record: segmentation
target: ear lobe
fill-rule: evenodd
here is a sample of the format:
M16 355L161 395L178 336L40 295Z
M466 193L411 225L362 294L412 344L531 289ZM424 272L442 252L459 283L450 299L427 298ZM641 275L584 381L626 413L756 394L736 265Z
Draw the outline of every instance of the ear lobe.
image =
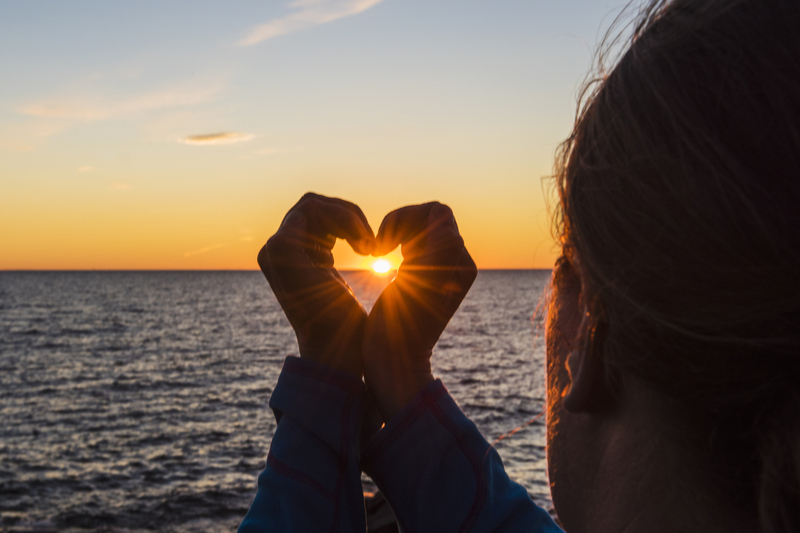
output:
M606 379L605 364L601 355L592 342L584 342L582 348L569 353L567 364L571 380L571 384L563 399L564 408L568 411L574 413L595 413L608 408L611 396Z

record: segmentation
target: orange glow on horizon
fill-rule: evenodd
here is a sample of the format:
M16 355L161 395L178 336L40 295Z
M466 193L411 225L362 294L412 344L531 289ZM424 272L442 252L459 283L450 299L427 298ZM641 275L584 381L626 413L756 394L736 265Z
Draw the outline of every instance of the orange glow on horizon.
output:
M70 190L66 186L50 191L33 193L17 201L0 197L0 237L0 270L258 270L256 259L259 249L281 223L285 207L300 197L292 191L264 205L263 195L229 198L220 191L221 199L192 206L177 198L154 198L135 187L126 190L76 191L81 194L66 203ZM460 230L469 251L480 269L507 268L550 268L560 252L547 231L549 219L543 207L537 210L526 205L512 206L502 201L503 209L489 201L460 200L456 197L448 203L457 214ZM408 194L408 198L359 197L344 190L339 196L352 199L364 206L372 226L377 227L384 215L395 207L437 197L433 194ZM358 255L346 241L339 239L333 251L336 269L345 270L364 270L372 272L376 257ZM403 260L399 247L384 257L391 265L390 271L398 268ZM524 215L513 215L512 207Z

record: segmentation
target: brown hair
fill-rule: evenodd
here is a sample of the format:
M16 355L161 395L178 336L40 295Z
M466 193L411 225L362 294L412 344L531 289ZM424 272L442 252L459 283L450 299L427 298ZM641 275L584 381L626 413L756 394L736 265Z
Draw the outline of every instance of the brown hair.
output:
M763 532L800 531L800 292L800 3L795 0L664 0L648 3L634 28L632 41L613 69L586 86L572 135L562 145L557 156L556 181L560 201L554 224L566 256L579 271L588 321L582 340L603 356L610 379L623 383L626 373L643 379L680 404L702 413L704 442L717 461L716 472L731 498L752 511Z

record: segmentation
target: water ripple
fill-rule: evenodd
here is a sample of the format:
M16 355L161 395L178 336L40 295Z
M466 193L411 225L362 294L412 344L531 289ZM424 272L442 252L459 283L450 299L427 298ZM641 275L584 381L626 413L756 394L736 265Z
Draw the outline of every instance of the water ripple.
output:
M4 531L86 530L117 531L166 530L180 532L235 530L252 500L275 425L267 403L286 354L298 352L294 335L260 272L132 272L4 273L0 274L0 448L0 528ZM435 349L434 368L457 401L490 441L526 422L541 411L544 393L543 342L533 346L529 319L550 272L481 272L472 290ZM547 505L543 425L536 423L497 444L509 474L525 485L537 501ZM357 295L369 309L385 283L365 273L344 273Z

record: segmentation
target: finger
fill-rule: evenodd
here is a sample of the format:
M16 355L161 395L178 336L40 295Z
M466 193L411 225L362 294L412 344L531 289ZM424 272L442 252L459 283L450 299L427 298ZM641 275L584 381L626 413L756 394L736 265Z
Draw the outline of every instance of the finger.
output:
M446 205L436 204L430 209L425 231L426 235L424 246L417 256L408 261L404 261L397 278L406 285L429 307L438 314L449 317L458 307L470 288L477 274L477 269L474 262L465 247L452 212Z
M385 333L390 343L417 357L430 357L431 350L466 296L477 274L474 262L464 248L454 265L447 268L418 266L403 271L403 266L394 281L381 295L370 314L378 313L391 318Z
M355 213L359 218L365 227L369 230L370 235L374 234L366 217L360 207L353 203L339 198L331 197L327 197L314 193L305 193L310 198L316 198L332 202L338 204L347 209Z
M304 214L308 221L309 240L317 246L331 250L337 237L347 240L356 252L366 256L372 252L374 239L373 232L361 209L353 203L336 198L330 198L308 192L289 212L299 211Z
M430 203L404 207L391 213L384 218L375 241L375 250L372 255L383 255L393 250L398 244L402 245L401 251L404 258L404 266L409 267L419 262L429 266L442 266L455 265L463 247L463 240L460 235L452 210L447 206L438 202Z
M308 192L293 206L292 210L304 203L310 200L320 200L338 204L356 213L359 217L364 225L368 228L370 227L366 217L360 207L353 203L339 198L332 197L328 197L312 192Z
M408 253L420 248L423 243L427 224L432 208L440 204L436 201L423 204L408 206L393 211L384 217L375 239L375 250L372 254L377 256L387 254L402 244L404 256Z
M326 315L328 309L340 305L345 301L354 300L344 280L331 268L322 268L311 259L307 252L308 235L307 230L307 219L303 213L296 211L287 216L282 226L263 248L258 257L259 263L275 295L296 331L312 321Z
M309 222L303 211L295 210L287 215L278 231L269 239L259 255L259 262L269 281L272 276L280 285L281 293L297 294L333 277L337 281L342 281L333 268L333 259L330 249L315 244L314 237L309 231Z
M273 290L279 298L284 295L297 293L300 288L308 286L312 281L318 266L309 256L308 251L309 243L308 222L307 218L302 212L295 210L288 213L278 231L266 243L259 254L258 261Z
M433 266L437 265L446 266L455 265L465 249L463 239L460 234L452 211L447 205L437 204L430 209L425 230L425 238L424 247L420 252L422 264Z
M403 294L406 305L417 309L416 314L427 314L431 319L433 324L448 320L458 307L476 278L477 270L474 262L466 249L451 209L438 201L400 209L386 216L376 238L376 252L383 252L401 242L404 259L395 281L397 292Z

